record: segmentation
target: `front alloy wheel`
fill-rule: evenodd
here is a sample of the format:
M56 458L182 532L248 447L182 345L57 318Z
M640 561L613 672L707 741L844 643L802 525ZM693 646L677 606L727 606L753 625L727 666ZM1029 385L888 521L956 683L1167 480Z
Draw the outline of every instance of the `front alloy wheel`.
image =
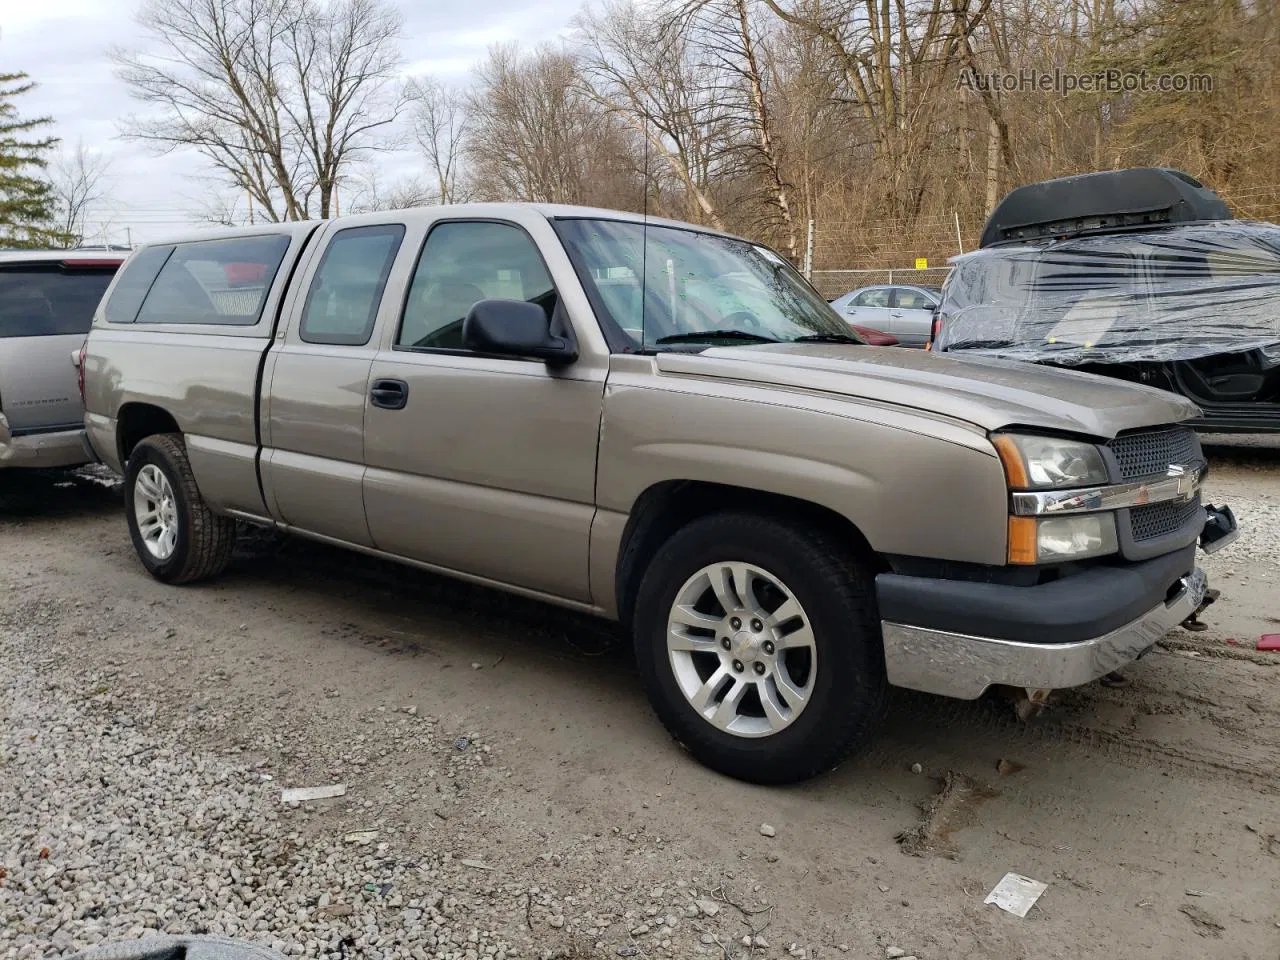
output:
M683 584L668 617L667 646L672 671L685 698L702 717L718 729L742 737L765 737L788 728L811 701L818 669L817 649L809 619L791 591L773 573L742 561L705 565Z
M739 779L772 784L795 782L828 770L868 738L881 713L886 683L878 617L874 595L874 573L855 537L819 528L801 519L729 511L696 519L672 535L649 562L636 594L632 619L638 669L655 710L673 736L704 764Z

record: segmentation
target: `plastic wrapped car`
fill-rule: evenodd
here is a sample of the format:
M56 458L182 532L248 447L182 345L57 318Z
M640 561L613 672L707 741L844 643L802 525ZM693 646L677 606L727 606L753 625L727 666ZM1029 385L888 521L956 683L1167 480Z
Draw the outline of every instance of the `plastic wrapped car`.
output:
M1070 367L1167 389L1193 399L1202 408L1201 429L1241 432L1280 431L1280 225L1230 219L1222 202L1185 174L1164 170L1126 170L1050 181L1013 191L993 212L978 251L954 258L935 323L933 349Z

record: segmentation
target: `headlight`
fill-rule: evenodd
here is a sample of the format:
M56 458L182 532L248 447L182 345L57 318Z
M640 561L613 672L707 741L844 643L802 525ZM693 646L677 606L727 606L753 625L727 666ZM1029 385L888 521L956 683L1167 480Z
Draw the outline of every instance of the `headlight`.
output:
M1094 445L1086 442L1045 436L1014 434L998 434L991 439L1000 456L1011 489L1053 489L1107 484L1109 480L1106 467L1099 449Z
M1066 517L1041 518L1011 517L1009 523L1009 544L1008 559L1011 564L1040 564L1082 559L1110 554L1117 551L1118 546L1114 513L1105 512Z

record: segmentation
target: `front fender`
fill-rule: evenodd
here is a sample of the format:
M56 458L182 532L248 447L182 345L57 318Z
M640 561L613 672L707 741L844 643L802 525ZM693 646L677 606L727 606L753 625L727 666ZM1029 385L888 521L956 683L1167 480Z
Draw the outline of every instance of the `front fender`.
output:
M984 435L966 426L897 408L803 395L792 404L784 391L763 394L749 386L717 382L715 394L698 391L699 381L684 381L671 390L611 381L605 400L597 481L597 502L600 509L627 515L642 492L654 484L674 480L704 481L763 491L816 503L849 519L877 552L999 566L1006 561L1008 497L1002 466Z

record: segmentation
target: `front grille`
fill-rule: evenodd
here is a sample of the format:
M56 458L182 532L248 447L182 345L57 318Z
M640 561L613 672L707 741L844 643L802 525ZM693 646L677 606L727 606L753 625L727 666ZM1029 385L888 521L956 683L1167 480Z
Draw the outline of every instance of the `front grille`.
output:
M1130 510L1130 518L1132 537L1136 543L1157 538L1176 532L1191 521L1198 514L1202 514L1203 510L1198 496L1186 502L1172 501L1135 507Z
M1165 475L1171 464L1192 464L1202 460L1198 439L1191 429L1178 427L1130 434L1118 437L1108 444L1118 463L1122 481L1126 482Z

